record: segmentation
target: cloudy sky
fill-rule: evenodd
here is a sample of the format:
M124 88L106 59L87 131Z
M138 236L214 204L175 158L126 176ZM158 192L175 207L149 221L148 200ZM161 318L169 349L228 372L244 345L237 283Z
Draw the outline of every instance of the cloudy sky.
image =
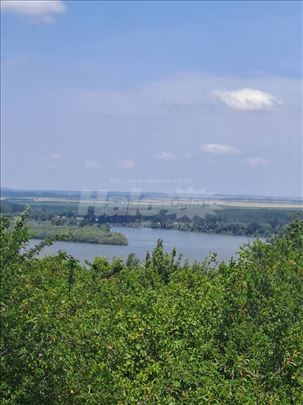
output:
M299 2L174 2L23 1L1 1L1 96L2 186L26 189L97 189L211 193L301 196L302 192L302 6Z

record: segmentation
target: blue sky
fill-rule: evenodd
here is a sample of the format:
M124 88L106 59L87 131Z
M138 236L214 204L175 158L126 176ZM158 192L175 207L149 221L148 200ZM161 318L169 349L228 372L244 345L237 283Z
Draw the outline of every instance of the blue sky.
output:
M302 195L302 5L298 2L112 2L84 1L10 1L1 2L1 40L2 185L15 188L59 189L101 189L166 191L279 195Z

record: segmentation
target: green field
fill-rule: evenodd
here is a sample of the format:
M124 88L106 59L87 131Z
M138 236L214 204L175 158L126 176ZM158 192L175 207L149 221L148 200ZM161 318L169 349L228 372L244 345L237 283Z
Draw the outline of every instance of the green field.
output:
M268 237L279 234L284 226L296 218L303 218L302 205L298 202L276 201L221 200L176 199L166 200L129 200L124 197L115 197L108 201L99 200L85 201L68 200L65 198L25 197L6 198L1 201L2 212L12 216L21 212L28 204L31 208L30 213L31 219L37 221L53 221L57 218L68 219L71 225L123 224L125 226L134 224L149 227L213 233L220 233L238 235Z

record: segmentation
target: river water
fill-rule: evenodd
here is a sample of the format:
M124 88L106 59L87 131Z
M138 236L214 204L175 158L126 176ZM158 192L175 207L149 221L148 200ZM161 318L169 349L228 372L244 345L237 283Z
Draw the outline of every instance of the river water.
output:
M245 243L251 242L254 238L239 236L211 234L173 230L155 229L141 227L111 227L112 231L122 232L127 238L129 243L128 246L118 246L71 242L56 242L52 246L44 248L40 255L55 253L59 250L65 250L73 256L83 262L85 259L91 261L97 256L103 256L111 259L114 257L119 256L126 259L130 253L135 253L139 258L144 259L147 251L154 248L158 239L163 239L165 250L170 251L175 247L178 254L182 253L184 259L201 261L210 251L218 253L218 260L225 260L235 256L241 245ZM39 241L35 240L30 242L31 247Z

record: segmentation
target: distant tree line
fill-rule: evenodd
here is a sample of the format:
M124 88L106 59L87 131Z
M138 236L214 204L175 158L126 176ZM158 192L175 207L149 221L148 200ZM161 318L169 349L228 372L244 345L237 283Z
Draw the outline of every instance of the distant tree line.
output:
M42 202L30 204L31 209L30 218L37 221L63 221L65 225L76 225L81 226L101 224L119 224L134 226L146 226L156 228L224 234L265 237L269 237L280 234L284 225L296 219L303 219L303 211L298 209L264 208L227 208L215 210L212 215L208 214L201 216L197 215L189 217L185 215L181 217L174 214L170 214L168 210L162 209L157 213L153 215L142 215L139 211L130 215L119 215L119 210L116 215L96 214L94 207L88 207L86 215L79 215L77 202L70 203L54 202L56 203ZM3 200L1 209L4 214L13 216L21 212L26 206L25 202L13 202L9 200Z

